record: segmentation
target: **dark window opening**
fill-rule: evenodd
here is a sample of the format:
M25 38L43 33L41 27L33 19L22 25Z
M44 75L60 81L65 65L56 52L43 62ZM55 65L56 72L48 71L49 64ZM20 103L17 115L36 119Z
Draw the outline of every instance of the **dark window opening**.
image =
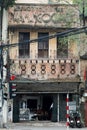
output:
M20 42L19 47L19 57L24 57L22 58L26 57L24 58L29 57L30 53L29 55L30 51L30 47L29 42L26 41L29 41L30 38L28 37L30 37L29 34L30 33L24 32L19 32L19 44ZM24 42L24 43L23 44L23 42Z
M57 58L67 58L68 56L68 39L66 38L57 38Z
M44 96L43 99L43 109L49 111L51 106L53 102L53 100L51 96Z
M51 120L52 116L52 111L53 105L52 107L53 103L53 99L52 96L44 96L43 99L43 104L42 108L43 108L44 115L43 119L47 120Z
M41 58L48 58L49 44L49 39L43 39L39 41L38 44L38 57ZM38 33L38 38L42 37L47 36L50 34L48 33Z
M73 101L73 95L71 94L69 94L69 101Z
M69 94L69 101L73 101L73 97L72 94ZM65 94L63 94L63 101L66 101L67 95Z
M29 110L32 111L37 110L37 99L28 99L27 102L27 108L31 109Z

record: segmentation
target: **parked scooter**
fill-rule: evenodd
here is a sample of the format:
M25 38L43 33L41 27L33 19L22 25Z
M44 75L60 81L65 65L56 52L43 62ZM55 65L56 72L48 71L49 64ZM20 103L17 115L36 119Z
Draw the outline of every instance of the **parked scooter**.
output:
M76 122L76 127L81 128L82 126L80 115L80 113L76 112L75 120Z
M74 128L76 125L75 119L73 113L70 113L69 122L69 127Z
M69 117L70 123L70 127L74 128L75 127L81 128L82 126L80 115L81 114L77 112L79 111L74 111L70 113L70 119Z

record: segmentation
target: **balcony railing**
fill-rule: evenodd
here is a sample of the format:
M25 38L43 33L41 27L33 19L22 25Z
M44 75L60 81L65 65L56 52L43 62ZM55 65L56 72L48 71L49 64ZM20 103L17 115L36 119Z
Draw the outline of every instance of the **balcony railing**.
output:
M63 80L69 79L68 80L72 79L70 80L77 79L79 76L79 62L80 61L71 59L57 60L59 59L55 60L40 60L42 59L35 60L25 59L27 60L23 59L14 59L16 60L12 60L12 64L10 66L10 73L14 74L20 77L24 77L29 79L42 80L48 80L52 79Z

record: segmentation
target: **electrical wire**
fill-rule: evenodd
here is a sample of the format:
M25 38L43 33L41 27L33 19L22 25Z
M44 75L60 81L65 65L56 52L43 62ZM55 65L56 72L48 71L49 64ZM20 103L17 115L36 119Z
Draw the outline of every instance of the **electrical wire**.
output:
M58 38L62 37L66 37L74 35L77 35L81 33L87 33L87 26L83 26L83 27L71 29L70 31L70 29L66 31L54 34L47 36L41 37L36 39L26 40L22 42L18 43L6 44L1 44L0 48L1 46L3 48L10 47L14 47L18 45L18 46L22 44L23 44L27 43L26 44L30 43L39 42L45 39L51 39L56 37L60 37Z

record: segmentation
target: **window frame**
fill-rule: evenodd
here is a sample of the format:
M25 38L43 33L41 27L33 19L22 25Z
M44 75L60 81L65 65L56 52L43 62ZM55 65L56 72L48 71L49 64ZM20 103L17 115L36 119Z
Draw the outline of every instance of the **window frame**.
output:
M43 39L39 41L38 42L38 58L48 58L49 56L49 38L45 39ZM49 36L49 32L38 32L38 39L41 37Z
M29 42L26 41L29 41L30 37L30 33L28 32L19 32L19 58L23 58L30 57L30 46ZM23 45L22 43L25 41L25 43Z

